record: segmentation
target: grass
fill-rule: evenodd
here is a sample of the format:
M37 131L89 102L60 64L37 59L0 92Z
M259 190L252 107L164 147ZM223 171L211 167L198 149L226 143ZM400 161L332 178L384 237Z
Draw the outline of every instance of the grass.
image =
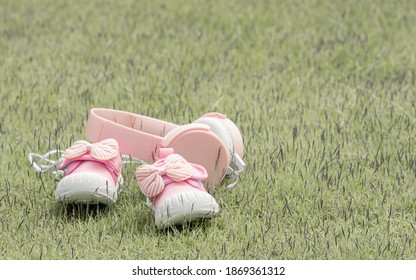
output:
M312 1L184 1L57 1L47 0L25 1L0 0L0 259L416 259L416 127L416 53L416 4L412 0L384 1L360 1L356 0ZM38 175L26 159L29 152L43 153L56 148L65 149L75 140L84 139L84 130L89 110L95 107L115 108L182 124L190 122L209 111L223 112L239 126L244 136L247 168L234 190L225 191L226 181L213 192L221 208L221 214L214 219L164 231L155 228L152 216L133 178L134 166L126 166L123 171L126 184L116 205L107 208L99 207L61 206L54 201L55 180L52 175Z

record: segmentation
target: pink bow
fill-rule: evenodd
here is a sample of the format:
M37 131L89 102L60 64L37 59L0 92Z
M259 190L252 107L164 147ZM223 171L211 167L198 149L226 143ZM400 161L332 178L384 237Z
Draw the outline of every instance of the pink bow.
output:
M118 156L119 152L118 142L116 140L109 138L111 139L106 139L100 142L94 143L90 143L86 141L82 140L76 141L71 147L67 148L63 155L64 159L73 159L89 153L92 158L99 160L110 160Z
M195 167L191 164L186 161L183 157L177 154L172 154L165 158L159 161L152 165L145 165L139 166L136 170L135 175L138 182L141 190L144 195L148 197L153 197L161 193L164 188L165 184L162 175L166 175L172 180L176 182L186 180L192 177L195 172Z

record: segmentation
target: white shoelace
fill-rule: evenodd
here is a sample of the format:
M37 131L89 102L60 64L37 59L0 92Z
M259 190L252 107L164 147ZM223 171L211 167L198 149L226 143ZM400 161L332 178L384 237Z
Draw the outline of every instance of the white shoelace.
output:
M65 151L57 150L52 150L42 155L35 153L29 153L28 158L29 161L36 171L40 173L50 173L54 174L57 178L61 179L64 175L64 171L59 169L64 159L62 155ZM122 155L122 165L129 164L144 164L145 162L139 159L126 155ZM54 156L59 159L55 160L50 159L53 155Z
M64 159L60 156L63 152L64 151L58 150L52 150L43 155L41 155L34 153L29 153L28 158L31 164L35 169L37 172L42 173L51 173L55 175L56 177L60 178L64 175L64 171L60 170L59 169L60 166ZM58 154L59 154L59 159L55 160L50 159L51 155L52 156Z
M239 176L240 174L244 169L245 168L238 170L234 170L233 168L229 167L228 168L227 177L233 179L234 181L226 186L227 189L231 189L232 188L237 184L239 180Z
M29 153L28 157L29 161L36 171L40 173L51 173L55 175L58 179L62 179L65 174L65 171L59 169L64 159L62 155L64 152L60 150L52 150L42 155L35 153ZM227 189L232 189L238 182L240 173L245 169L245 163L239 157L235 157L237 158L233 161L235 168L228 166L227 176L235 181L226 186ZM147 164L144 161L127 155L122 155L122 164L140 164L138 165ZM56 160L49 159L51 156L60 157Z
M239 180L239 176L242 171L244 171L246 165L239 155L235 153L233 159L232 158L232 163L228 168L227 173L227 177L228 177L235 180L234 181L226 186L227 189L231 189L232 188L237 184Z
M137 164L141 165L146 164L148 163L140 159L132 157L128 155L122 155L123 162L122 160L123 165L126 164Z

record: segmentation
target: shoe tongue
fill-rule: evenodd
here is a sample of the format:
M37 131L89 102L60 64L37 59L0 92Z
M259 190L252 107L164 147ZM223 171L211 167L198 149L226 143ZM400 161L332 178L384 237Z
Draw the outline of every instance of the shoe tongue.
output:
M166 186L169 184L174 182L174 180L173 180L167 176L165 175L163 176L162 176L164 183L165 187Z
M159 159L163 159L174 153L174 152L173 148L160 148L159 151Z

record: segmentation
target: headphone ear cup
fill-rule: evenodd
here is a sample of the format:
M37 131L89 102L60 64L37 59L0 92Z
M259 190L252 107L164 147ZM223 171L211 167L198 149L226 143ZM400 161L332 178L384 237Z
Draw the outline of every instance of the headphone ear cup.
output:
M228 153L228 158L230 161L234 153L234 145L232 136L228 128L222 120L214 117L203 117L199 119L198 119L192 123L196 123L205 124L209 126L212 132L216 134L222 142L226 148Z
M173 148L175 153L179 154L185 158L189 162L201 165L205 168L208 174L208 178L203 182L208 191L213 189L220 184L227 172L230 163L227 148L221 139L206 125L193 123L187 125L181 126L174 129L167 134L165 139L162 141L161 146L167 148Z

